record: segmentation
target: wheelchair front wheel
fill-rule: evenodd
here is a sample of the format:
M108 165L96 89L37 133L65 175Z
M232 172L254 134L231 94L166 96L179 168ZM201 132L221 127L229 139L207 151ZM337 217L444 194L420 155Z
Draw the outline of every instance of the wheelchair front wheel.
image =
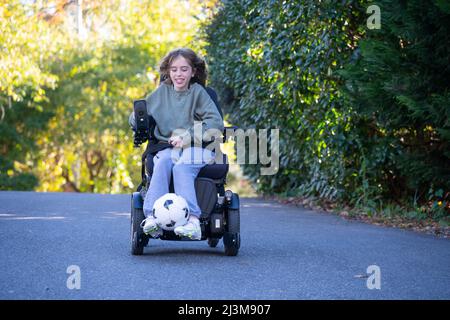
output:
M135 209L132 202L131 213L131 251L132 255L142 255L145 247L148 242L148 237L144 234L142 229L140 226L141 222L143 221L145 217L142 209Z

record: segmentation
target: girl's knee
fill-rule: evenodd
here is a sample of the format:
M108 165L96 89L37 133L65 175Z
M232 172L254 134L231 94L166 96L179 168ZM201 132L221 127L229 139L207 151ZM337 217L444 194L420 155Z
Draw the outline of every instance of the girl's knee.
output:
M148 206L148 205L146 206L144 202L143 210L144 216L147 217L152 216L152 209L154 208Z
M172 169L173 173L175 176L181 174L190 173L188 172L192 171L192 170L188 164L180 163L176 163L173 167Z
M177 164L179 163L183 163L189 165L204 165L210 163L213 158L214 160L214 154L209 150L196 147L189 147L184 150Z
M166 155L162 155L156 154L153 159L154 165L154 171L160 169L160 168L171 169L174 163L173 162L170 156L169 157Z

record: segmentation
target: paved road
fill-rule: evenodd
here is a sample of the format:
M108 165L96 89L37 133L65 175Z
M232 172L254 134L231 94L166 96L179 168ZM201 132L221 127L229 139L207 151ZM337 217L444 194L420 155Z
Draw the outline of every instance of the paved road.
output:
M450 299L450 241L423 234L347 221L339 217L256 199L241 199L241 229L242 245L238 257L224 257L222 241L216 248L209 248L205 241L196 242L152 241L141 256L131 256L129 241L129 195L13 192L0 192L0 299L246 299ZM79 268L80 289L68 289L67 278L74 279L78 271L69 267ZM380 289L369 289L368 284L380 284ZM69 287L79 283L69 281Z

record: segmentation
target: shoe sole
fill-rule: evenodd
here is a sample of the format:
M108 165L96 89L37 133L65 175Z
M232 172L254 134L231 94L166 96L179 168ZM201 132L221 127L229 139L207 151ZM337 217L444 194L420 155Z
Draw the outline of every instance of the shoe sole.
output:
M162 232L160 232L157 234L152 235L152 233L158 232L159 229L157 227L156 229L146 230L148 231L143 230L144 234L152 236L161 235L162 235Z

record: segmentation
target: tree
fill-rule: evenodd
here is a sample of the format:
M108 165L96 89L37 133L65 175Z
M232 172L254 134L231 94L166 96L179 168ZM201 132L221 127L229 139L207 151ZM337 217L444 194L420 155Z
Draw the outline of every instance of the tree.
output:
M133 180L139 176L139 162L141 150L135 151L132 147L132 133L128 126L128 118L134 99L143 98L158 84L157 65L162 56L175 47L188 46L199 49L193 41L202 18L198 13L206 10L201 0L179 1L174 0L128 1L113 0L109 1L87 0L81 2L60 0L56 1L38 1L30 7L15 1L14 9L8 4L2 4L2 13L11 11L18 22L16 26L11 28L11 47L27 61L34 61L40 68L34 77L25 78L30 72L25 68L16 70L23 82L8 81L11 94L3 97L7 100L14 93L27 105L31 104L42 112L41 117L30 113L30 121L43 121L36 131L17 130L24 125L19 118L20 109L14 105L10 111L11 117L1 124L3 132L11 132L10 136L3 136L2 154L8 161L2 162L1 175L10 181L1 184L11 189L17 188L16 182L12 179L14 163L18 161L19 152L11 153L11 149L24 137L29 137L30 147L20 149L21 158L26 159L27 167L20 166L22 170L34 175L39 179L27 185L31 190L39 180L39 185L36 189L42 191L58 191L123 192L133 187ZM21 50L13 33L26 34L28 38L23 40L25 50ZM42 29L42 38L33 30L37 26ZM33 88L28 91L28 83L33 83ZM56 33L62 37L52 38ZM10 54L7 59L15 60ZM9 61L2 57L2 63Z
M38 19L35 13L35 6L31 5L26 6L17 1L0 1L0 27L2 31L0 38L0 189L31 189L38 184L37 177L32 172L34 165L32 159L35 154L35 138L37 133L45 129L47 121L52 116L48 111L43 109L47 91L55 88L58 78L47 69L45 63L46 59L56 52L60 38L58 34L47 28L46 23Z
M450 75L448 60L450 53L450 8L447 1L391 1L385 0L377 2L381 9L381 29L368 31L366 37L360 41L356 58L346 66L342 73L346 80L346 107L353 118L351 130L360 147L361 161L365 163L365 177L374 194L393 199L405 198L424 203L429 199L429 192L434 193L440 190L441 198L450 192L450 94L448 82Z
M216 14L205 28L213 85L219 88L223 103L232 123L243 128L280 128L280 171L274 176L260 176L258 166L246 165L244 171L261 192L312 195L365 205L393 201L428 201L431 195L442 199L450 197L449 120L448 58L449 54L449 1L400 1L384 0L376 3L381 9L381 30L367 27L369 1L270 1L243 0L239 1L223 1Z
M347 119L345 114L338 111L341 100L336 72L346 62L363 30L364 12L362 8L363 1L269 1L244 0L240 1L223 1L217 13L205 30L208 44L207 49L211 67L214 87L219 88L225 108L233 123L243 128L280 128L280 170L274 176L260 176L259 166L250 165L244 166L244 171L262 192L301 192L333 198L343 194L347 170L343 156L343 150L348 142L343 139Z

